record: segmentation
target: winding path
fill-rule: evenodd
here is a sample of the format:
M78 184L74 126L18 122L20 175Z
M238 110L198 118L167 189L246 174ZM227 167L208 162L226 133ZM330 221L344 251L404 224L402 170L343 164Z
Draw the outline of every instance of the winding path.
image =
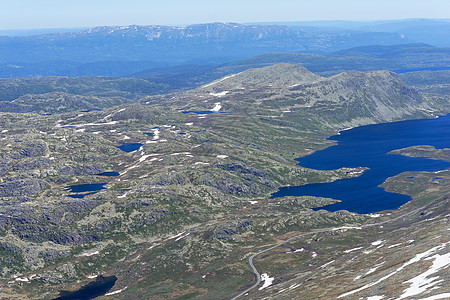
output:
M425 208L429 204L401 215L392 219L376 223L367 224L359 226L346 226L330 228L319 229L299 234L288 239L280 243L260 251L254 254L249 257L249 264L253 271L256 277L256 283L231 299L234 300L244 295L252 290L258 286L261 282L261 276L253 263L253 259L257 256L283 245L300 237L306 236L310 234L318 233L322 233L342 229L348 229L346 230L355 229L361 229L369 227L377 226L398 220L407 216L415 213Z

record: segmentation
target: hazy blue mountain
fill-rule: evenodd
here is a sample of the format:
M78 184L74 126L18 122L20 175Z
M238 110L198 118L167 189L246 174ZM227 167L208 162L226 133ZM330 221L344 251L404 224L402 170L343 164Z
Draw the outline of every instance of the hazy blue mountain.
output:
M434 46L450 46L450 22L446 20L412 20L365 22L331 21L323 22L298 22L279 24L261 24L245 25L233 23L214 23L183 26L106 26L77 31L65 30L58 33L50 33L27 36L0 36L0 77L77 76L123 76L151 69L158 69L183 65L219 65L267 53L315 53L322 54L331 53L351 48L374 45L387 46L412 43L427 43ZM35 31L41 33L46 31Z
M260 24L273 25L283 25L298 29L303 31L312 32L370 32L398 33L406 39L424 43L428 43L433 45L446 47L450 46L450 19L406 19L402 20L365 21L345 21L341 20L321 21L278 22L264 23Z
M28 36L46 34L54 33L71 32L76 32L89 29L90 28L40 28L38 29L18 29L0 30L0 36Z
M250 57L260 54L271 52L287 53L292 52L330 52L357 46L372 44L388 45L411 42L398 33L362 32L343 33L339 32L309 32L283 25L244 25L233 23L212 23L186 26L126 26L96 27L85 31L53 33L29 36L0 36L0 77L36 76L98 76L121 76L151 68L157 68L188 64L220 64Z
M352 70L363 71L388 70L400 73L428 70L450 70L450 64L448 58L450 54L450 48L444 47L435 47L425 44L400 44L402 45L382 46L377 45L357 47L328 54L302 53L268 53L237 61L215 66L196 68L192 65L173 68L159 69L150 69L129 75L133 77L148 78L155 82L168 84L179 89L192 88L227 75L241 72L253 68L258 68L281 63L285 63L301 65L317 74L328 77L346 71Z

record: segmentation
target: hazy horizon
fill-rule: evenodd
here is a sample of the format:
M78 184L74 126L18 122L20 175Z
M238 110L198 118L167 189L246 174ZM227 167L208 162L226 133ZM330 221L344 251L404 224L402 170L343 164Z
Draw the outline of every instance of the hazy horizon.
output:
M390 19L382 20L378 19L370 20L346 20L342 19L330 20L313 20L305 21L301 20L283 21L266 21L244 22L204 22L184 24L130 24L99 25L91 26L69 27L48 27L22 28L0 29L0 33L4 34L10 33L11 35L29 32L39 32L43 33L48 32L71 32L85 30L96 27L121 26L119 27L134 26L174 26L179 27L202 24L221 23L236 23L246 25L267 24L271 24L275 25L280 24L293 25L297 23L302 23L310 25L317 24L324 27L329 26L331 27L331 22L337 25L340 23L344 24L345 23L349 24L352 23L356 24L367 23L385 23L417 20L421 20L450 22L450 18L405 18L403 19ZM325 25L325 23L330 23L330 24Z
M19 0L0 4L0 30L64 29L71 28L87 28L99 26L158 25L178 26L216 22L255 23L278 23L308 21L332 21L336 20L355 21L382 21L410 19L449 19L450 3L446 0L430 0L426 2L417 0L381 0L370 3L352 0L344 0L337 2L333 0L318 0L313 3L304 1L282 0L275 1L261 0L257 1L253 0L245 1L231 0L224 2L193 0L188 2L180 0L165 1L164 3L142 0L80 0L76 1L46 0Z

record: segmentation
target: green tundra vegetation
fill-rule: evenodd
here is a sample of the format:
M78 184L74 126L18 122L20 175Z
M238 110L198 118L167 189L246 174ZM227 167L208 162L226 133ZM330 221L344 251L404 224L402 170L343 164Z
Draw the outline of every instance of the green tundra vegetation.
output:
M118 277L112 292L115 299L229 299L254 284L255 277L248 263L249 256L298 234L312 232L254 258L259 271L275 278L271 288L251 290L246 299L273 297L280 299L319 299L334 298L395 272L386 284L387 294L398 298L402 290L391 286L406 276L393 271L416 254L449 242L445 217L448 205L450 171L438 173L442 180L433 181L434 175L426 172L406 173L387 180L383 186L388 190L411 195L413 200L396 211L365 215L344 211L312 210L338 200L305 196L271 199L270 195L283 186L332 181L361 174L365 168L347 168L320 171L297 166L294 159L332 145L326 138L341 129L368 124L429 117L449 113L449 95L445 90L447 72L415 72L400 76L388 71L348 71L326 77L315 74L300 66L283 63L233 73L188 91L172 91L168 85L137 78L75 78L3 79L0 106L0 277L0 298L19 299L57 299L60 290L74 291L94 280L97 275ZM394 150L396 154L449 160L448 149L440 150L425 146ZM73 193L67 186L104 183L104 190ZM349 297L375 296L376 290L370 287L353 293ZM125 152L116 147L124 143L140 144L137 151ZM118 176L103 176L98 174L115 171ZM414 175L414 185L406 178ZM377 222L381 225L359 227ZM370 271L374 266L384 272Z

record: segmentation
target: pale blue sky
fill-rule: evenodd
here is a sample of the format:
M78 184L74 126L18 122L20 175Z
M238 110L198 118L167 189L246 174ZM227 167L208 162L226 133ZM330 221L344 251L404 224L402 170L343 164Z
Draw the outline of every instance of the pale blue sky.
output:
M0 0L0 29L60 28L75 27L88 27L102 25L129 25L133 24L144 25L156 24L161 25L176 25L212 22L266 22L324 20L376 20L418 18L450 18L450 0L296 0L225 0L221 1L209 0L59 0Z

